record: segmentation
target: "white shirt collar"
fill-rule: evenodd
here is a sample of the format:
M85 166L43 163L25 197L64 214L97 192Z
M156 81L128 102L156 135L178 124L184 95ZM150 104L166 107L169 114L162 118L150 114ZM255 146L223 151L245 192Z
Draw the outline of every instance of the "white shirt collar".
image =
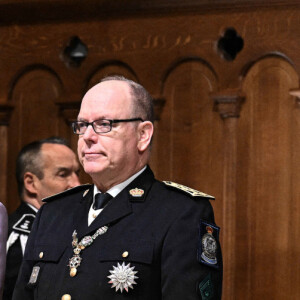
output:
M139 171L123 182L109 189L109 190L105 192L108 193L113 197L115 197L128 185L143 172L146 168L146 165L144 168ZM94 184L94 198L97 193L101 193L98 188Z
M129 178L123 182L113 187L107 191L112 197L115 197L128 185L146 169L146 165L144 168ZM88 216L88 227L92 223L97 216L101 213L103 209L94 210L93 207L94 202L95 200L95 196L97 193L101 193L96 186L95 184L94 187L94 192L93 203L90 208Z
M25 202L29 207L37 213L38 211L38 209L32 205L26 202Z

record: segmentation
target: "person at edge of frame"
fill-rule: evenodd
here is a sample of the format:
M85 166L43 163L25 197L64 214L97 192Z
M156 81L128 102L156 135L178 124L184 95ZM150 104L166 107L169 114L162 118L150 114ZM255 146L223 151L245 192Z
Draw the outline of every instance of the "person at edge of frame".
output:
M65 139L57 137L48 138L32 142L24 146L19 153L16 162L16 176L19 194L21 202L18 208L9 216L8 223L8 231L6 269L5 281L3 297L4 300L11 300L14 288L18 275L29 234L37 212L42 204L42 199L49 196L79 185L80 183L78 178L79 166L76 155L69 147Z
M6 242L7 238L8 220L7 212L5 206L0 201L0 300L2 300L3 291L6 262Z
M103 79L88 91L83 98L77 120L72 125L74 133L78 135L78 157L85 171L93 180L94 185L83 185L46 199L35 220L13 296L13 300L46 299L78 300L85 299L96 299L115 300L119 299L152 300L166 300L221 299L222 281L222 260L219 239L219 227L215 224L213 211L210 201L213 197L185 186L169 181L157 181L149 166L150 148L154 127L153 104L151 96L140 84L120 76L111 76Z

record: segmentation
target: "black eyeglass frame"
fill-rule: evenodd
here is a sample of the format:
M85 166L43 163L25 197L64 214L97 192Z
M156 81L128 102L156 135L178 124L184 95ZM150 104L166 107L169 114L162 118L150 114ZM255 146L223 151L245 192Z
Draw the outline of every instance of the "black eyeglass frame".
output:
M72 127L74 133L78 135L83 135L86 131L89 125L91 125L95 133L99 134L102 133L107 133L111 131L112 129L112 125L117 123L126 122L132 122L139 121L143 122L145 121L141 118L133 118L129 119L101 119L95 120L91 122L81 121L75 121L71 123ZM95 130L94 123L99 121L108 121L110 126L109 125L109 130L99 132ZM84 123L86 126L86 128L84 132L82 133L77 133L76 127L75 126L79 123Z

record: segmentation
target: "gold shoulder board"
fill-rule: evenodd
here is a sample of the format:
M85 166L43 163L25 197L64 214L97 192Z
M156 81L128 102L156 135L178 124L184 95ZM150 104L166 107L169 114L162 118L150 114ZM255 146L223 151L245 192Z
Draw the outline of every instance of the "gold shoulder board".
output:
M175 188L183 191L194 197L200 197L205 198L214 199L216 198L212 196L196 190L186 186L170 181L164 181L162 182L168 186L173 187Z

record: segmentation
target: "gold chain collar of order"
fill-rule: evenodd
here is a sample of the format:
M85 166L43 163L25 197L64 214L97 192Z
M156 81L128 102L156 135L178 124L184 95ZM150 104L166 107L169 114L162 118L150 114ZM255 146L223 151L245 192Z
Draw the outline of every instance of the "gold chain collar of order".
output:
M108 230L108 226L104 226L100 228L91 236L87 236L83 237L81 241L78 243L77 233L76 230L73 232L72 237L72 245L74 254L72 258L69 259L69 263L68 265L70 268L70 276L73 277L77 274L77 269L80 265L82 259L80 256L81 251L82 251L87 247L91 245L97 237L104 234Z

